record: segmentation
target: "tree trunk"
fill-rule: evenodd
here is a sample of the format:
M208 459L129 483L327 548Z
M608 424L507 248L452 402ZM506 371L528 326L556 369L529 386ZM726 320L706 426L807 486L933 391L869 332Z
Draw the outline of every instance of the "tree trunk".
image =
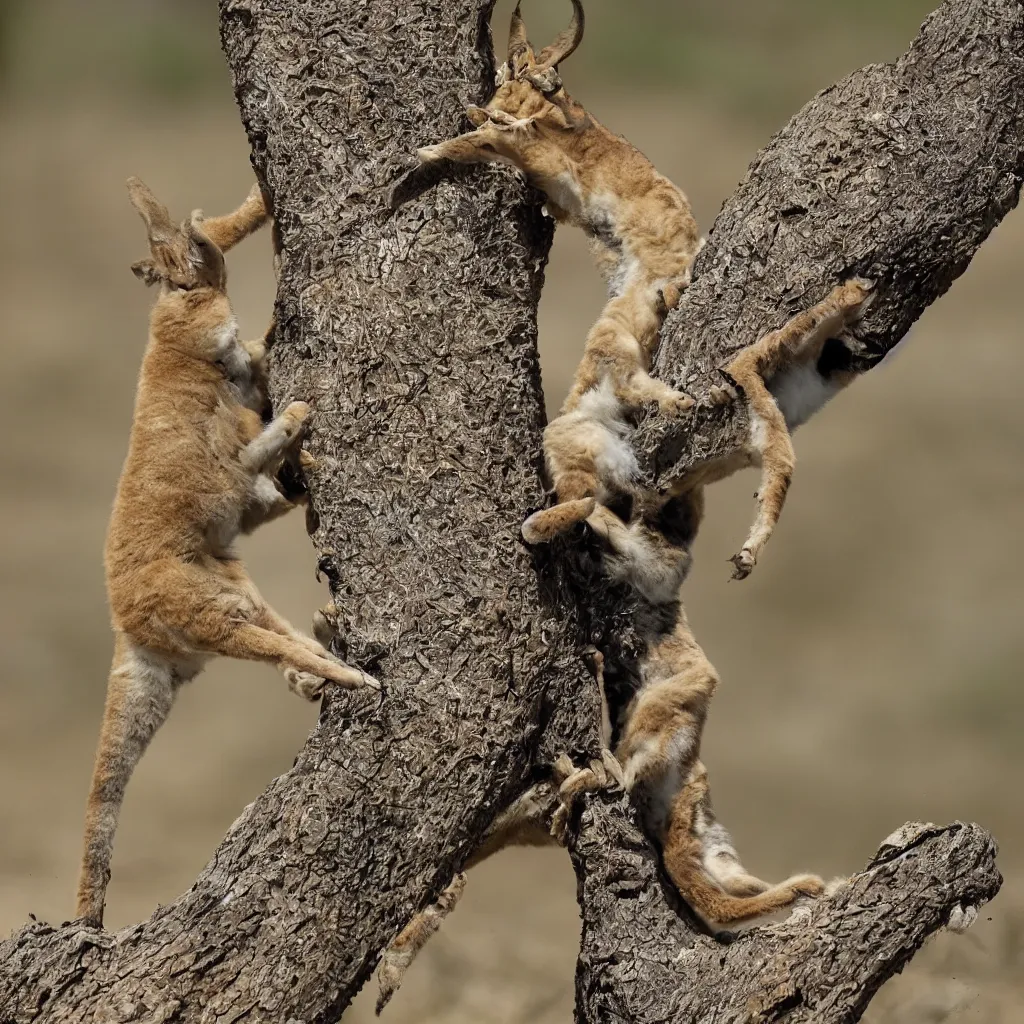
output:
M438 895L493 818L562 749L580 757L596 751L597 698L579 652L586 641L630 646L619 628L630 612L565 545L535 556L517 540L521 520L544 498L540 478L543 407L536 351L536 309L550 234L534 197L505 169L463 169L393 211L389 199L414 147L458 132L464 103L486 99L493 73L487 25L492 0L334 0L221 0L223 39L259 177L273 201L281 263L272 380L275 401L306 399L316 410L309 447L321 466L311 479L313 537L338 608L348 658L381 678L383 694L330 692L317 727L291 770L243 812L191 890L145 922L115 934L32 923L0 947L0 1022L336 1021L409 915ZM948 0L901 63L867 69L818 97L769 145L719 219L684 307L668 322L660 372L693 388L728 356L849 271L875 277L882 296L866 324L864 366L876 360L964 267L989 230L1016 201L1022 148L1022 12L1017 0ZM893 839L864 874L806 913L723 945L696 926L666 888L626 801L605 794L589 800L572 843L585 924L577 987L579 1020L854 1020L876 990L957 907L984 903L999 886L991 839L976 826L923 827ZM658 472L686 466L740 442L742 421L700 414L683 438L656 437L649 423L639 439Z

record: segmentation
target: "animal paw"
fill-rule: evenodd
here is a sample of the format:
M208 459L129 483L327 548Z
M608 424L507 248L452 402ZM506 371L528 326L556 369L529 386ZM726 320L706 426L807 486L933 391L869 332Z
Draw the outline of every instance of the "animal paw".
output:
M676 283L667 283L658 288L657 312L660 316L664 316L677 306L682 296L682 289Z
M291 402L282 415L289 421L289 425L296 430L304 425L310 414L310 407L306 402Z
M333 643L339 633L337 608L333 601L329 601L325 606L314 613L312 625L313 636L329 654L331 650Z
M715 406L723 406L731 404L739 399L739 395L737 389L730 384L724 386L712 385L708 391L710 403Z
M732 580L742 580L748 577L751 573L756 563L756 559L752 551L745 547L730 559L734 567L732 575Z
M658 401L659 410L662 415L675 418L683 418L691 415L692 410L696 403L694 399L688 395L678 392Z
M854 278L841 285L841 301L845 312L844 317L846 323L851 323L861 318L874 299L874 282L863 278Z
M552 817L550 832L560 845L565 845L569 822L581 796L585 793L618 787L625 790L625 778L620 764L610 751L604 749L599 759L592 759L587 767L577 769L568 754L562 754L555 763L553 772L555 779L559 784L559 805Z
M787 884L790 890L796 897L818 898L826 893L826 885L820 877L813 875L803 875L792 878Z
M322 697L325 684L325 680L310 673L304 672L297 669L290 668L283 671L290 690L297 695L311 702L317 701Z
M440 146L429 146L417 149L416 154L421 164L427 164L436 162L444 158Z
M521 535L527 544L534 545L550 541L556 536L570 529L593 514L596 504L596 498L590 497L561 503L546 509L542 509L529 516L521 526Z

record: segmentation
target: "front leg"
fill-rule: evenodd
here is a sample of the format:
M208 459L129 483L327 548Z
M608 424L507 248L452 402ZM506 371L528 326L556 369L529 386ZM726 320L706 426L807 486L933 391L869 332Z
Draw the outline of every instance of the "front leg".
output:
M246 469L256 474L267 472L286 452L289 448L301 439L303 428L309 415L309 406L303 402L292 402L281 415L277 417L253 440L242 449L240 460Z
M265 474L260 474L256 478L242 512L240 524L240 532L245 535L252 533L256 528L284 515L296 507L296 502L290 500L280 491L272 478Z
M417 155L423 165L444 160L463 163L515 162L510 141L509 129L489 121L475 130L435 145L417 149Z

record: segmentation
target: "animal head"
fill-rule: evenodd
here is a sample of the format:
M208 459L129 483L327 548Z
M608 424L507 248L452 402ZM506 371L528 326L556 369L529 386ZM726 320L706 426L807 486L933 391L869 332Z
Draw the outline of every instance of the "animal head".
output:
M527 30L518 4L512 16L506 62L500 67L497 78L497 90L486 108L488 112L501 112L516 118L538 117L558 111L566 127L574 127L577 120L572 102L565 92L557 67L574 52L582 40L585 26L585 17L581 0L571 0L574 10L570 25L548 46L537 53L528 39ZM470 117L480 123L482 114Z
M146 226L151 256L132 265L132 272L147 285L158 284L164 289L189 291L206 288L223 293L226 287L226 268L223 252L202 229L203 213L197 210L179 226L174 225L167 209L140 179L132 176L127 183L130 199Z

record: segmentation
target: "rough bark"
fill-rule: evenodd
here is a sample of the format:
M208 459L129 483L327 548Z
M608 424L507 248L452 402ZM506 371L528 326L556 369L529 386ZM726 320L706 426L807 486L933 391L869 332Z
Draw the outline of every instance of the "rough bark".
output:
M581 589L586 562L534 557L517 542L519 523L543 499L539 473L543 410L535 343L535 313L549 237L533 197L504 169L461 171L394 211L388 201L409 150L460 129L463 101L484 99L489 89L488 0L335 0L221 0L223 36L257 171L276 207L281 261L273 384L275 400L306 399L316 408L310 448L322 465L312 480L314 539L339 608L348 657L383 679L384 694L332 694L295 766L242 814L192 889L145 922L116 934L32 923L0 947L0 1021L335 1021L411 912L438 894L494 816L555 750L593 751L597 700L578 653L584 641L608 636L629 614L616 595L599 585ZM845 268L883 281L885 296L867 324L870 363L953 278L1017 194L1021 139L1021 10L1016 0L949 0L898 70L870 68L815 100L770 146L722 214L685 306L666 331L661 370L688 383L788 313L787 297L817 294ZM656 860L623 799L590 800L574 846L585 926L578 980L579 1020L706 1020L756 1020L854 1020L873 992L960 903L981 903L999 887L991 840L974 826L953 826L901 841L833 899L804 916L724 946L696 929L659 880ZM739 425L697 419L688 450L698 456L736 442ZM845 111L869 111L828 161L824 123ZM919 143L943 96L961 119L928 148ZM871 116L885 109L910 111L895 124ZM834 190L843 167L859 169Z
M628 1021L632 1024L723 1021L750 1024L857 1021L882 983L903 968L929 935L947 923L957 908L973 908L990 900L1001 885L992 838L977 825L906 825L887 839L869 865L828 898L797 910L784 922L728 937L701 934L679 909L642 834L630 823L627 808L594 803L585 816L573 852L580 884L583 936L577 970L577 1021Z

